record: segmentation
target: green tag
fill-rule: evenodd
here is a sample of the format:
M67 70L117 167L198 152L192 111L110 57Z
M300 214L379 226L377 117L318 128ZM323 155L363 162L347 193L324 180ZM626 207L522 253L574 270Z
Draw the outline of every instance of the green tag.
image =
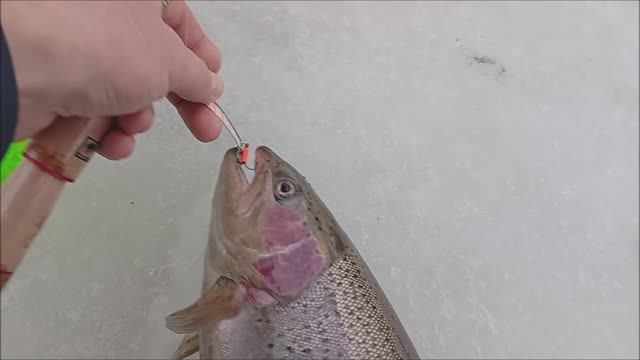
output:
M24 141L15 142L10 144L4 156L0 162L0 184L3 184L13 171L20 165L23 160L22 154L28 143L28 140L22 140Z

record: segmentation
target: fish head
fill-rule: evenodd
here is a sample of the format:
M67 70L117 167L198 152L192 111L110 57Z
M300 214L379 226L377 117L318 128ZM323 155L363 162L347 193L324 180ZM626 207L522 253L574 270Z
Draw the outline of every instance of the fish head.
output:
M266 292L274 298L287 298L296 296L335 259L342 246L341 230L330 213L305 178L293 167L266 146L260 146L255 151L255 173L253 179L249 181L236 157L238 152L233 148L226 153L222 163L214 197L212 231L215 250L211 255L217 270L253 288Z

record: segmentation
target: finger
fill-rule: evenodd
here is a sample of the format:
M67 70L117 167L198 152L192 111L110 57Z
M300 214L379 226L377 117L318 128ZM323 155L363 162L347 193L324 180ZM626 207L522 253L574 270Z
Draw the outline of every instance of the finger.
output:
M221 94L223 89L223 85L222 81L217 74L210 72L204 62L193 52L184 45L178 35L170 29L166 27L165 39L164 43L166 47L165 50L168 57L169 87L169 91L174 92L184 99L193 102L208 104L218 98Z
M117 123L120 129L124 132L128 134L133 135L147 131L151 126L153 122L154 114L153 106L149 106L149 107L131 114L126 114L118 117Z
M128 157L133 151L135 141L132 135L127 134L119 129L115 129L110 131L102 138L98 152L107 159L114 160L122 159Z
M217 118L213 112L204 105L187 101L181 98L174 93L170 93L167 97L170 102L175 106L186 125L192 134L199 140L205 142L211 141L217 138L221 131L221 126L220 119Z
M185 1L171 1L163 13L163 20L169 26L178 34L187 48L191 49L198 57L202 59L210 70L217 73L221 66L221 58L219 50L207 37L197 20L189 8Z
M205 105L182 100L182 101L178 102L177 108L178 112L183 119L186 125L195 138L203 142L209 142L218 138L221 131L221 126L220 122L214 114Z

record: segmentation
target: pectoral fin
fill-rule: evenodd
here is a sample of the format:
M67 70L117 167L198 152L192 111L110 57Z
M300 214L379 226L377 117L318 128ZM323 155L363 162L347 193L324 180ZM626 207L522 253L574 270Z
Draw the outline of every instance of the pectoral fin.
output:
M180 344L174 353L172 359L177 360L182 360L195 353L199 351L199 337L197 332L193 334L185 335L182 340Z
M204 326L216 323L224 319L230 318L236 315L245 301L246 289L228 278L222 277L217 280L218 281L193 304L166 317L166 327L172 331L179 334L187 334L197 331Z

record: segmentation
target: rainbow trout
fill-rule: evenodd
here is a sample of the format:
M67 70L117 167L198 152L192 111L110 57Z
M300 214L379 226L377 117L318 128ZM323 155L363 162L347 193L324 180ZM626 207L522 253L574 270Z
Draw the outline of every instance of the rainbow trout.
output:
M221 165L214 196L201 297L193 304L166 317L166 326L175 333L187 334L173 357L181 359L199 351L201 359L367 359L375 358L415 359L419 356L383 292L360 255L328 209L302 175L267 147L256 149L255 176L250 184L236 158L236 148L227 151Z

